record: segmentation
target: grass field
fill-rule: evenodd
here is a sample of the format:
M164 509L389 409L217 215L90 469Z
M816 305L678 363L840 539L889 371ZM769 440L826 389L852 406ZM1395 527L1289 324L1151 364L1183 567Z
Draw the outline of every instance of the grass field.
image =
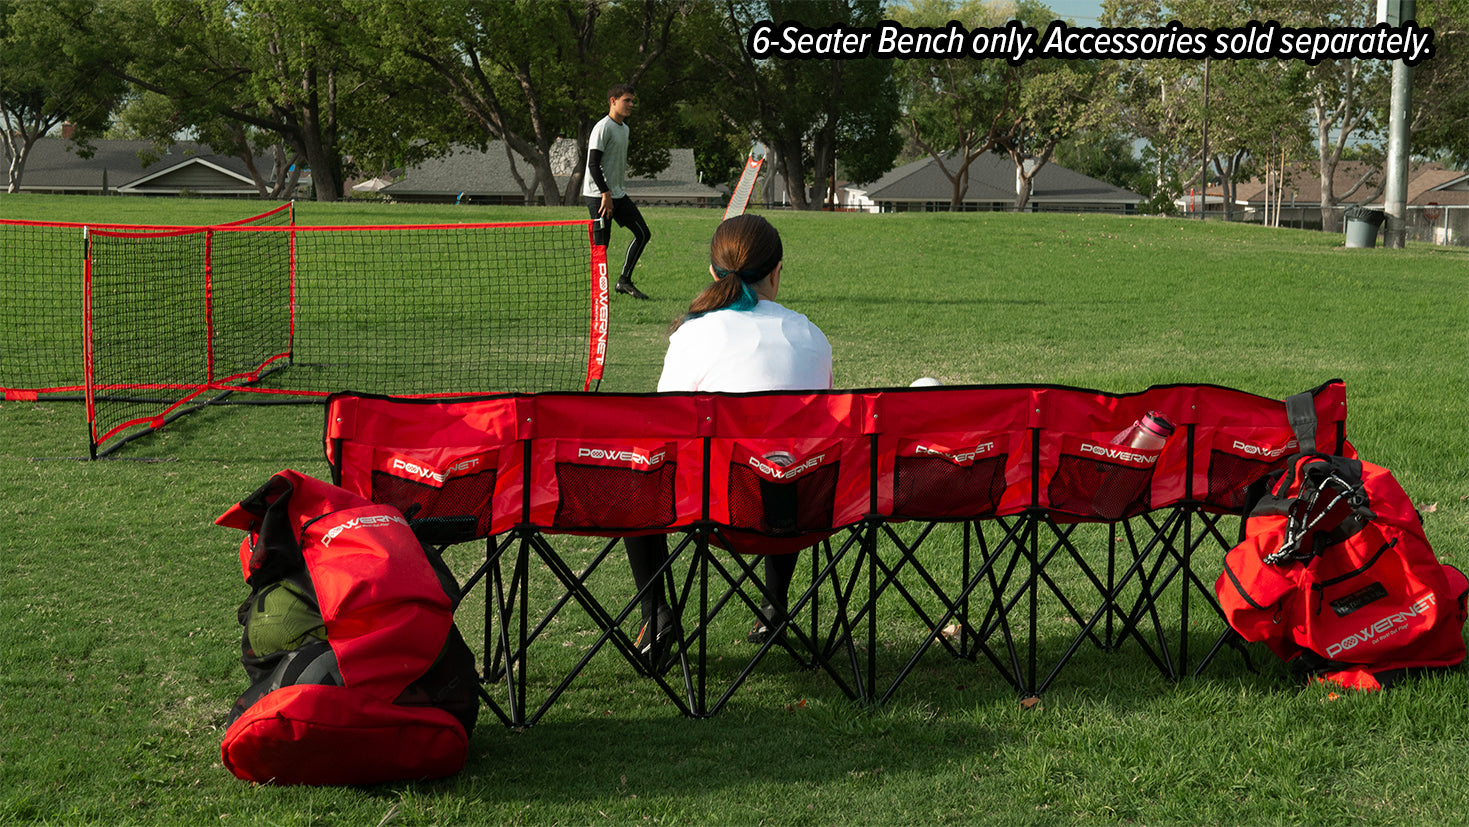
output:
M1444 824L1469 822L1469 708L1463 671L1386 693L1354 695L1300 684L1258 652L1259 675L1229 652L1200 677L1169 683L1134 646L1109 653L1085 648L1036 708L1026 708L989 667L929 654L888 705L871 712L848 702L825 675L767 658L727 710L709 720L688 720L609 650L599 655L538 726L508 731L486 712L472 737L469 766L452 780L342 789L260 788L235 780L218 761L225 713L245 684L234 609L244 597L233 532L212 525L216 516L283 467L325 477L320 407L209 408L126 446L110 461L85 463L85 416L76 402L0 402L0 823L279 824L865 824L976 823ZM1403 251L1343 249L1339 236L1151 218L996 214L887 216L773 213L787 250L781 301L821 325L833 344L839 388L899 386L927 374L951 383L1052 383L1124 393L1167 382L1215 383L1278 399L1339 376L1347 385L1349 437L1364 458L1392 469L1419 505L1439 557L1469 570L1469 251L1415 246ZM654 236L636 280L653 302L614 297L606 391L650 391L657 382L669 323L707 279L707 246L718 212L646 209ZM5 196L0 217L166 224L230 220L252 212L250 202ZM582 217L583 210L298 204L300 224L471 222ZM1064 618L1043 617L1043 639L1066 633ZM471 605L459 620L472 642L481 631ZM570 664L581 640L572 630L563 657ZM614 268L627 234L613 231ZM728 643L728 656L748 655L746 644ZM1203 627L1196 639L1211 642L1219 627Z

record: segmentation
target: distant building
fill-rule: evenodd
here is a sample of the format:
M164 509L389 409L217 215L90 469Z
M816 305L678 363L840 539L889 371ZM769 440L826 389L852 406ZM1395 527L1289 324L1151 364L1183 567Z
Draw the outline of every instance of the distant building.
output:
M1289 226L1313 229L1322 228L1320 174L1315 163L1296 165L1286 170L1283 187L1273 178L1268 208L1273 212L1278 206L1282 215L1281 222ZM1462 210L1469 206L1469 173L1448 169L1439 164L1420 164L1409 167L1405 201L1410 208L1450 207ZM1338 207L1343 209L1358 205L1382 210L1384 201L1382 189L1383 173L1381 166L1346 160L1337 166L1332 188L1340 200ZM1236 185L1235 203L1246 221L1262 221L1267 202L1267 183L1257 178ZM1361 179L1363 185L1350 195L1344 196Z
M188 194L216 197L259 197L260 193L245 162L240 158L216 153L205 144L180 142L168 148L161 158L144 166L139 154L155 152L152 141L100 140L92 142L96 150L91 158L80 157L71 141L63 138L41 138L34 144L27 157L21 180L20 192L59 194L179 195ZM255 158L256 169L267 175L273 166L270 157ZM309 187L309 177L302 175L302 187Z
M929 157L898 167L870 184L845 186L841 191L841 203L844 208L873 212L946 211L950 209L953 185L936 160ZM1031 211L1134 213L1144 199L1140 195L1049 162L1039 170L1032 182L1032 191L1025 209ZM1006 156L987 152L970 164L968 186L962 198L962 210L987 211L1013 210L1019 185L1016 165ZM944 157L951 172L958 168L952 154Z
M536 173L522 158L511 158L502 141L492 141L484 152L472 147L455 147L446 156L422 162L406 169L402 179L379 189L382 194L396 201L525 205L525 196L516 174L528 183ZM653 176L630 178L627 183L628 192L641 206L674 206L723 207L724 193L699 181L692 149L673 149L670 155L670 166ZM553 152L553 169L557 191L564 191L575 167L575 143L563 140Z

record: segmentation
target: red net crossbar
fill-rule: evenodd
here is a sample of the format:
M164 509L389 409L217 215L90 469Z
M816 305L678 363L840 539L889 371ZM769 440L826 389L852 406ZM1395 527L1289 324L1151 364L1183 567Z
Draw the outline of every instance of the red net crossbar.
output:
M868 519L976 520L1039 510L1061 521L1116 521L1187 502L1218 512L1238 512L1247 486L1276 469L1299 447L1284 402L1213 385L1172 385L1121 395L1054 386L960 387L756 394L528 394L445 401L416 400L357 394L334 394L327 402L326 454L340 485L379 502L389 502L420 518L474 516L481 537L528 525L543 531L607 535L673 532L706 522L743 532L798 539L805 543ZM1345 439L1345 390L1339 379L1312 390L1320 452L1353 453ZM1160 451L1121 448L1111 439L1150 411L1162 412L1178 428Z

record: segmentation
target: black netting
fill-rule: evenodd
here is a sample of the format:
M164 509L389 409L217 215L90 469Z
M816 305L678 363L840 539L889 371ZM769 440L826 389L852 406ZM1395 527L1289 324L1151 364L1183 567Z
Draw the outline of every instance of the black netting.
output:
M116 235L93 232L90 237L91 281L91 385L95 403L93 435L98 443L124 425L149 421L164 414L168 408L207 384L209 377L206 343L206 305L202 279L206 235L204 231L167 235Z
M1153 468L1128 466L1064 454L1048 488L1049 507L1054 510L1080 516L1116 520L1150 511L1150 485Z
M256 379L262 367L289 358L291 325L291 234L283 231L271 232L217 232L211 234L210 255L210 278L213 380L220 384Z
M1264 477L1271 471L1273 464L1218 451L1211 451L1209 465L1207 502L1213 505L1232 510L1242 509L1245 504L1246 487Z
M731 525L736 528L748 529L769 535L784 536L833 528L834 523L835 495L839 462L814 469L790 481L772 481L743 464L731 464L728 496Z
M1005 488L1006 455L998 455L961 466L941 457L927 456L897 457L895 462L894 485L894 515L899 517L936 519L953 518L977 518L994 516Z
M84 380L82 364L82 307L83 235L80 227L0 222L0 292L5 296L0 305L0 388L12 389L80 391Z
M371 498L374 502L391 505L414 520L470 516L475 518L477 536L488 536L491 532L493 496L496 474L493 469L481 472L448 478L441 487L431 486L375 470L371 476Z
M584 223L565 225L513 225L484 228L297 230L297 306L293 366L262 383L267 387L323 392L346 389L393 394L441 394L481 392L582 390L585 383L590 345L590 252Z
M675 498L676 462L665 462L648 471L634 469L557 462L555 468L559 497L553 526L567 529L644 529L670 526L676 517Z
M356 228L243 226L197 228L187 233L97 232L91 233L92 357L97 406L93 434L99 443L129 423L153 424L191 394L205 401L232 390L312 398L343 390L401 395L456 395L482 392L582 390L593 348L589 247L585 222L531 224Z
M183 228L0 220L0 291L6 298L0 305L0 389L56 393L80 393L84 386L83 289L87 233L94 231L156 232ZM239 226L272 226L289 224L292 213L289 205L237 222ZM202 277L202 264L196 271Z

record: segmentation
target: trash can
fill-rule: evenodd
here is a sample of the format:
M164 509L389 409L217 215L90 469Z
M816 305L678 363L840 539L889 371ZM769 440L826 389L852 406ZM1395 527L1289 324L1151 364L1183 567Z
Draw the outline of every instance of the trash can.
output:
M1345 212L1346 224L1346 236L1345 247L1350 248L1375 248L1379 229L1385 221L1384 211L1360 207L1352 207Z

